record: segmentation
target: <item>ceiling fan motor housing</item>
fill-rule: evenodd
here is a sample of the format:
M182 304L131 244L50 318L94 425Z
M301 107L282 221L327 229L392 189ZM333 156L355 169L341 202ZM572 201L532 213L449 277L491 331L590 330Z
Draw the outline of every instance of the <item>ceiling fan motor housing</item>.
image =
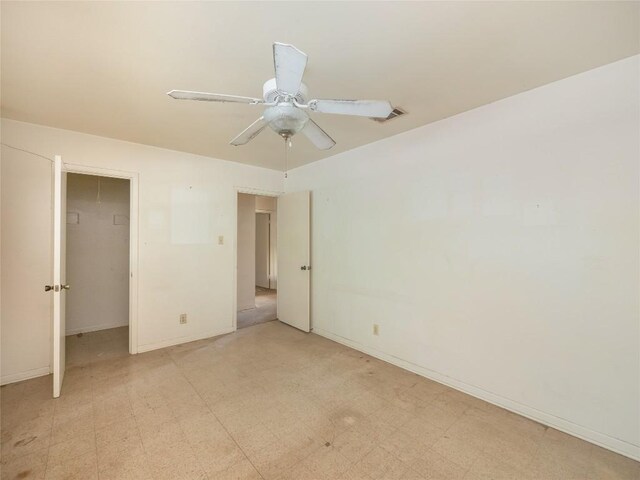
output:
M277 79L273 78L264 83L263 88L263 97L266 103L271 103L275 102L277 97L283 94L277 90L276 80ZM303 104L307 103L308 94L308 90L307 86L301 82L299 91L295 95L294 97L297 102Z

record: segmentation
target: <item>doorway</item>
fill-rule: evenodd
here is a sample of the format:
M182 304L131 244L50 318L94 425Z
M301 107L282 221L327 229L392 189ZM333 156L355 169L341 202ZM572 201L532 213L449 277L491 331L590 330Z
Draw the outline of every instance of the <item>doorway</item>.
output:
M240 329L277 319L277 203L276 197L238 193L237 263L237 328Z
M66 237L66 280L71 287L66 296L66 320L65 325L67 367L84 365L129 355L130 269L130 239L131 183L129 179L68 172L66 184Z

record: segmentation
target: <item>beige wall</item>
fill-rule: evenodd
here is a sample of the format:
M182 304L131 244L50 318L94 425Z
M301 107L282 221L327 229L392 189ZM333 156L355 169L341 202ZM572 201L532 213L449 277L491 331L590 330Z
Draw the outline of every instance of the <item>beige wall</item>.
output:
M636 56L288 172L286 191L312 190L312 318L314 331L569 432L632 456L640 457L639 180L640 138L640 57ZM373 324L379 324L379 336L373 335Z
M270 258L270 270L269 281L271 289L277 289L277 197L269 196L256 196L256 211L267 212L270 214Z
M238 193L237 255L237 307L238 311L255 308L255 244L256 234L255 213L256 197L253 195Z
M130 185L128 180L77 174L67 174L67 233L66 278L71 287L66 296L66 334L92 331L129 325L129 208Z
M269 282L270 244L269 238L270 224L270 214L263 212L255 212L256 233L255 244L255 285L264 288L270 288Z
M255 207L257 211L276 211L277 197L272 197L260 195L255 195L256 203Z

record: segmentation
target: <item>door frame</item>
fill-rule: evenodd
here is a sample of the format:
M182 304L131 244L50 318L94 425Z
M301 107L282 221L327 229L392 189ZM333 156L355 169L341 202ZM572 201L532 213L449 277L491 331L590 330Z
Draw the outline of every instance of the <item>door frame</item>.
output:
M52 257L53 267L52 284L48 288L53 289L52 304L52 360L51 365L53 376L53 397L58 398L61 393L65 371L66 361L66 331L65 310L66 296L65 289L68 288L66 276L66 235L67 173L61 155L55 155L53 166L53 186L52 190L53 196L53 228Z
M139 200L138 196L139 188L139 174L135 172L123 171L76 164L65 164L66 173L74 173L130 180L130 209L129 213L130 229L129 256L129 354L138 354L138 268L139 228Z
M232 331L237 331L237 279L238 257L237 235L238 219L238 194L246 194L273 197L278 197L284 194L286 192L280 191L263 190L249 187L234 186L233 223L234 227L233 242L233 249L234 265L232 279Z

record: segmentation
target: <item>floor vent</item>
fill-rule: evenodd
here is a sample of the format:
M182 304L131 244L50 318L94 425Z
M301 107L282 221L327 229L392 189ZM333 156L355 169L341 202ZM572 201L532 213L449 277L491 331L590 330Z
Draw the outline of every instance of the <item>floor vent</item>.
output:
M373 118L371 119L379 123L384 123L388 121L398 117L406 114L407 112L401 108L399 107L394 107L393 111L386 117L384 118Z

